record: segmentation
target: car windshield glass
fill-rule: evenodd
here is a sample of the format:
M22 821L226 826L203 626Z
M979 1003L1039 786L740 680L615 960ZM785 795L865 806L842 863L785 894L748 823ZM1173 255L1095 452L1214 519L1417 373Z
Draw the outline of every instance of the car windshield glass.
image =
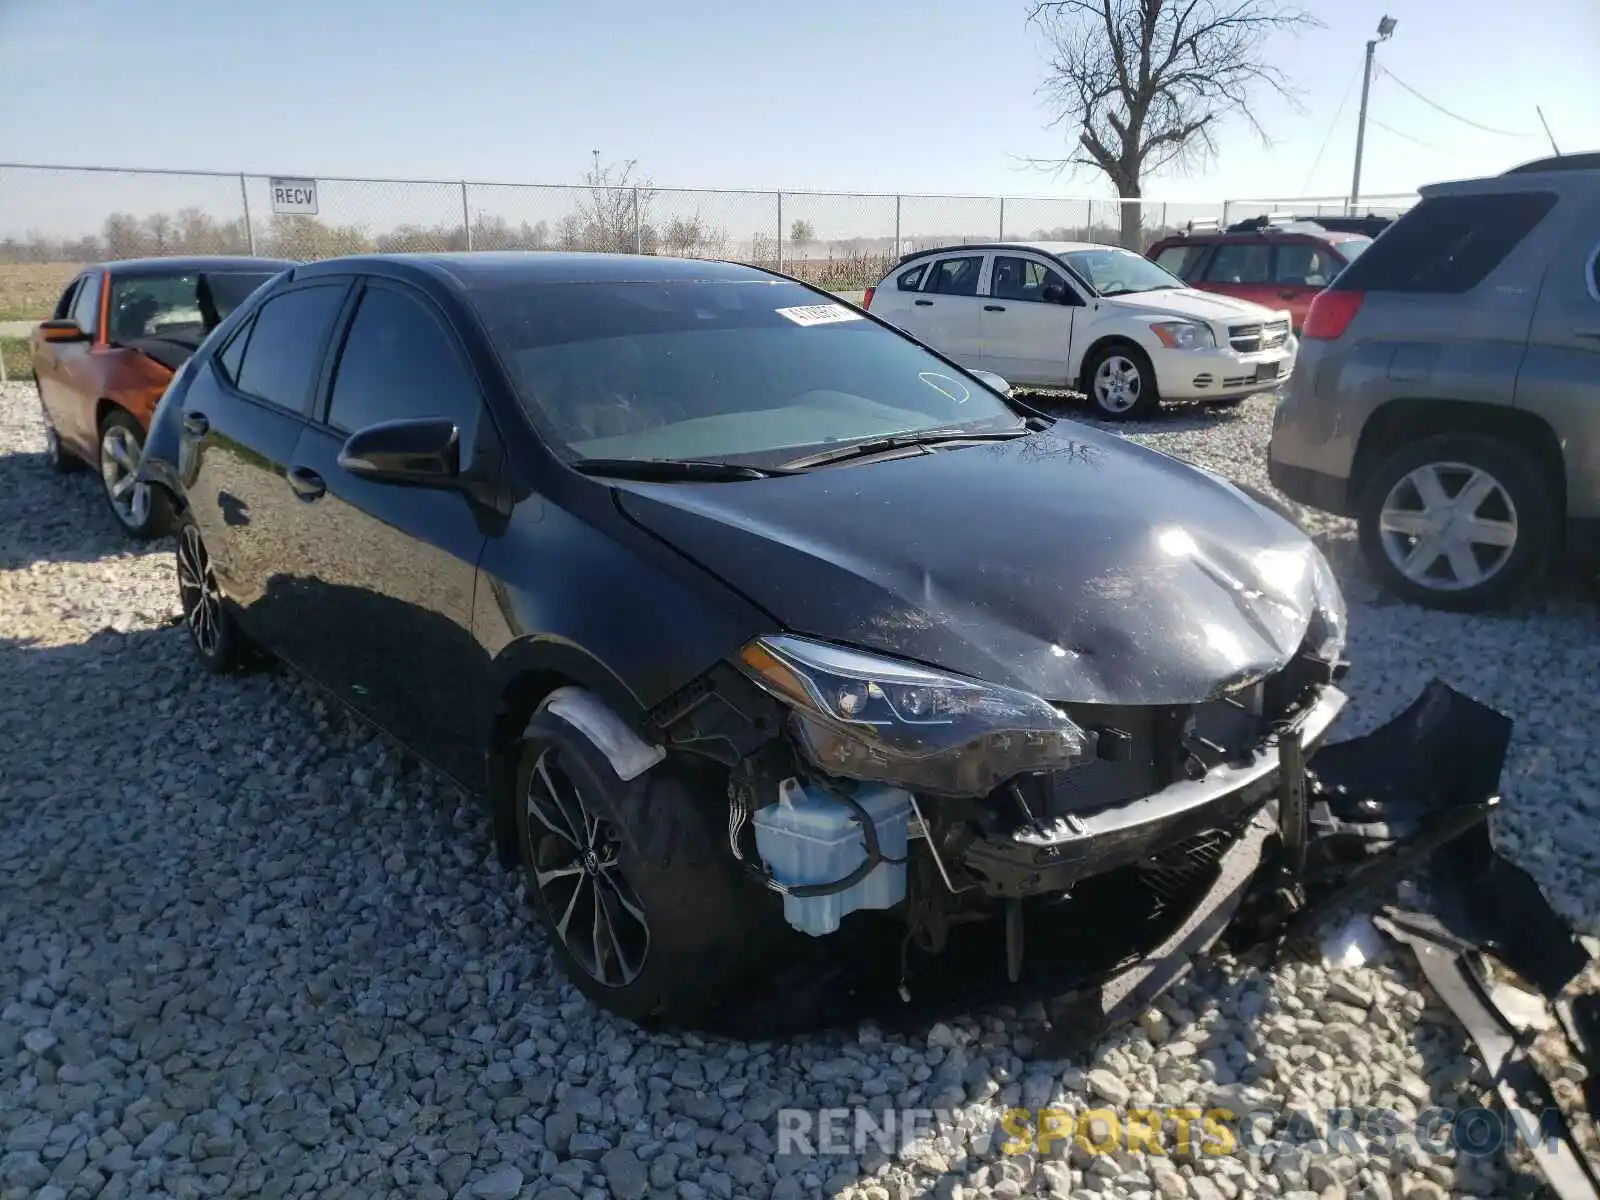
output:
M512 374L523 404L547 438L574 458L635 459L700 459L776 463L805 448L925 430L991 432L1022 427L1022 418L993 393L905 338L877 325L853 308L786 281L738 280L519 284L473 289L473 301Z
M113 278L109 308L109 340L121 343L149 337L193 341L203 336L263 283L272 278L271 272L188 272L183 274Z
M1186 286L1183 281L1142 256L1123 249L1107 247L1069 252L1063 256L1067 264L1105 297L1168 288L1182 288Z

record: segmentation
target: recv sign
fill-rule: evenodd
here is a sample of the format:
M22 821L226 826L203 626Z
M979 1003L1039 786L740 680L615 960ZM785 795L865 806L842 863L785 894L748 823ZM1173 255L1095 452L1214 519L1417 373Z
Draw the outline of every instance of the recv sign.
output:
M318 215L317 186L315 179L285 178L269 178L269 187L273 213L287 215Z

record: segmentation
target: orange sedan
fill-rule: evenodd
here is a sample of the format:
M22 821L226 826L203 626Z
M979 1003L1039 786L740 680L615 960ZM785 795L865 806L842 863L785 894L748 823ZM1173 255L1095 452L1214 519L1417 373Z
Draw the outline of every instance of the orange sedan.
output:
M135 480L151 413L177 370L225 316L261 284L295 264L286 260L220 256L116 261L87 267L63 292L50 319L38 325L31 338L32 362L46 424L51 466L63 472L87 465L99 471L108 502L120 525L135 538L149 539L166 533L172 515L165 495Z

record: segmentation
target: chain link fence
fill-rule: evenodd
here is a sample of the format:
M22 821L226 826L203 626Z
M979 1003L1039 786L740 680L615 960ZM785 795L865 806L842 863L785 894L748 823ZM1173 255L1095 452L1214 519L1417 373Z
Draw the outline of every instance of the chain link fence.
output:
M0 320L38 319L79 265L93 261L182 254L249 254L305 260L362 252L522 250L609 251L729 259L778 268L832 290L861 289L877 281L903 253L934 246L1003 240L1080 240L1126 245L1141 252L1156 240L1200 221L1224 223L1280 211L1313 216L1349 210L1345 200L1325 198L1178 203L1081 198L748 191L316 178L310 203L287 202L264 175L0 165ZM1415 201L1412 196L1382 196L1363 201L1357 209L1393 216Z

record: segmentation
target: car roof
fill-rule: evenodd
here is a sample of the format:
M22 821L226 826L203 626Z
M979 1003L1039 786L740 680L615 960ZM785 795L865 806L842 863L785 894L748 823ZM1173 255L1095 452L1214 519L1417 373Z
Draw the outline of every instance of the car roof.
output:
M94 268L115 276L124 275L166 274L202 271L216 273L265 269L276 272L300 265L294 260L245 256L216 255L212 256L162 256L108 261L96 264Z
M296 269L296 278L351 272L403 276L413 274L444 278L467 290L528 283L743 281L772 281L781 277L756 267L717 260L576 251L465 251L461 252L372 254L320 260Z
M902 255L895 264L896 268L922 257L945 254L972 253L1012 250L1029 250L1052 256L1060 256L1072 252L1088 250L1121 250L1125 248L1111 244L1080 241L1010 240L1002 242L957 243L918 250Z
M1201 230L1190 233L1181 231L1163 237L1159 242L1194 243L1222 243L1236 241L1270 240L1296 238L1309 238L1331 243L1340 243L1358 240L1371 241L1370 235L1347 230L1268 228L1256 230Z

